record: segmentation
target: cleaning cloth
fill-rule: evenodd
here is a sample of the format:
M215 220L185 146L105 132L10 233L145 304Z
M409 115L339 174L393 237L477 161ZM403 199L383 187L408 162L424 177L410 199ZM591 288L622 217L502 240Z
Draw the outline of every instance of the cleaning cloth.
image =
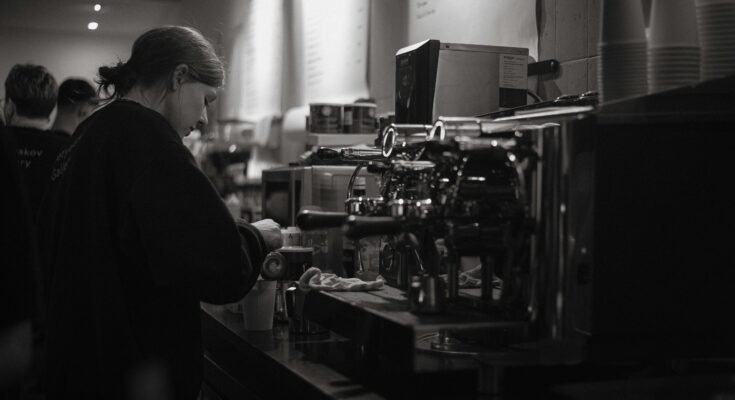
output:
M343 278L331 273L323 273L318 267L311 267L301 275L299 283L302 289L310 289L330 291L365 291L381 289L384 284L384 280L379 274L374 281L366 281L356 278Z

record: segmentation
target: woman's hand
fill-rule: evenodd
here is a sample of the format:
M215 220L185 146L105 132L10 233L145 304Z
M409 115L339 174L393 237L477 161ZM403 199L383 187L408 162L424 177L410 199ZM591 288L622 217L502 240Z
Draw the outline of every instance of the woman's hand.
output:
M268 251L272 251L283 246L283 239L280 227L276 222L271 219L265 219L251 223L261 234L266 244Z

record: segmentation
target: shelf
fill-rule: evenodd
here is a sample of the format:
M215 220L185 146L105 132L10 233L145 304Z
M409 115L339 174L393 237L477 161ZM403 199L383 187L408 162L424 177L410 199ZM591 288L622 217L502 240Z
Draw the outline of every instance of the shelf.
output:
M373 144L377 135L376 133L364 134L323 133L322 133L308 133L306 143L310 146L349 146L362 144L371 145Z

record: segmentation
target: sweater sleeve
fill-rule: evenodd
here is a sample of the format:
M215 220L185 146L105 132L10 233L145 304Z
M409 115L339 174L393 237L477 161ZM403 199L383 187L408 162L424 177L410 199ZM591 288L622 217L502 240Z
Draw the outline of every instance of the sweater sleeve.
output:
M201 301L216 304L230 303L241 299L253 286L259 274L264 252L263 238L254 227L246 225L238 226L229 213L224 203L211 183L199 169L192 157L183 146L173 146L152 162L135 181L131 189L129 205L131 214L137 227L143 251L153 280L156 284L177 289L190 290L197 294Z
M251 288L254 284L261 272L262 266L268 251L265 241L260 231L242 219L237 219L236 222L239 232L247 247L253 267L258 271L253 273L247 283L247 287Z

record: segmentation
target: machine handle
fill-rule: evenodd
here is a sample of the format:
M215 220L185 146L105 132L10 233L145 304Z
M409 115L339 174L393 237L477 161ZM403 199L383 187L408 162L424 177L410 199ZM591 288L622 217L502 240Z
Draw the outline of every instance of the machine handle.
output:
M350 215L345 222L343 229L345 236L351 239L359 239L365 237L378 235L395 234L402 232L407 228L403 222L393 217L379 216L358 216Z
M345 212L319 211L303 210L297 216L296 223L299 228L303 230L315 230L320 229L333 228L342 226L349 214Z
M321 147L317 149L316 154L318 158L329 160L336 160L340 158L340 152L337 150L331 148L325 147Z

